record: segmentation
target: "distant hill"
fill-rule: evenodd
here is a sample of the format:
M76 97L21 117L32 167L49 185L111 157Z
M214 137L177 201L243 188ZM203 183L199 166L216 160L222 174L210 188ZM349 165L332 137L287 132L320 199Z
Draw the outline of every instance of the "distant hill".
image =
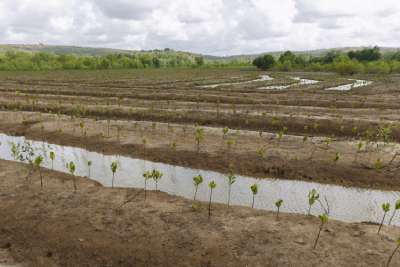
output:
M195 56L201 55L201 54L187 52L183 52L171 50L129 50L106 48L83 47L77 46L47 45L2 44L4 45L0 45L0 53L3 53L10 49L11 49L17 52L20 51L35 54L42 51L49 52L54 52L55 55L68 54L75 54L78 56L90 55L91 56L105 56L110 53L125 53L134 54L151 53L149 54L158 53L173 53L171 54L182 53L187 55L192 62ZM239 58L255 58L266 54L270 54L278 56L285 51L272 51L258 54L222 56L203 55L204 58L212 61L221 60L230 61ZM291 51L297 54L307 54L315 56L322 56L332 50L340 50L346 53L349 51L361 50L366 47L340 47L336 48L299 51ZM398 48L392 47L380 47L381 54L391 51L397 51Z
M11 49L17 52L22 51L31 54L35 54L42 51L47 52L52 52L56 55L67 54L74 54L78 56L82 56L86 55L93 56L105 56L110 53L119 53L136 54L151 53L149 54L158 53L172 54L183 53L189 56L189 60L194 61L194 57L201 54L190 53L186 52L174 51L173 49L159 50L129 50L106 48L83 47L77 46L49 45L36 45L30 44L26 45L22 44L0 44L0 53L4 53L8 50Z
M306 54L314 56L322 56L333 50L340 50L345 53L352 51L361 50L365 48L366 47L336 47L338 48L320 49L313 50L297 51L292 51L293 53L298 54ZM222 57L209 55L204 55L204 58L215 61L216 60L222 60L229 61L238 58L256 58L260 56L267 54L278 56L285 52L286 51L274 51L270 52L266 52L258 54L251 54L247 55L241 54L243 55L221 56ZM397 51L398 47L380 47L380 52L383 54L390 51ZM367 48L371 48L373 47L369 47Z

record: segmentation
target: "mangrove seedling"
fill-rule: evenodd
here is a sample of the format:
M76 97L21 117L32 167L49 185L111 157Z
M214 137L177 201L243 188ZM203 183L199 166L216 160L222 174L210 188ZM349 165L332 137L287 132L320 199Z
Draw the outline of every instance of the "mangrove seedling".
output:
M353 163L355 163L359 153L360 153L360 151L363 145L361 141L358 145L358 153L356 153L356 155L355 159Z
M209 183L209 185L211 189L210 197L209 208L209 218L210 220L211 210L211 205L212 189L213 189L215 188L217 184L213 181Z
M236 177L233 171L233 168L234 166L231 162L230 166L231 168L229 169L230 173L228 175L228 184L229 188L228 195L228 210L229 212L230 196L231 186L235 181Z
M252 208L254 208L254 200L255 196L258 192L258 186L256 182L255 184L251 186L251 188L253 195L253 199Z
M239 130L237 130L235 140L235 147L236 149L237 137L239 134Z
M278 218L279 214L279 210L281 205L283 201L284 200L280 199L276 202L275 203L276 207L278 208L277 215L277 220L279 220L279 216Z
M147 173L143 174L143 176L145 179L145 200L146 198L146 194L147 190L146 189L147 179L152 178L152 175L148 170Z
M153 122L152 124L153 132L153 141L154 139L154 131L156 127L156 123Z
M183 127L184 139L185 139L186 126Z
M90 180L90 166L92 165L92 161L88 161L89 171L89 177L88 177Z
M199 207L197 205L193 205L193 208L195 212L198 212L199 211Z
M379 233L383 224L384 218L385 220L386 213L390 211L390 205L388 202L385 206L385 204L382 204L382 208L384 212L384 215L380 226L378 231L377 235L379 235Z
M117 162L112 162L112 165L111 163L110 167L113 173L112 182L112 189L114 186L114 175L117 169Z
M316 195L316 191L314 188L313 190L309 192L308 196L309 200L309 212L308 214L310 215L311 206L315 203L315 200L319 199L319 194Z
M340 155L340 153L336 152L335 157L334 155L334 159L333 170L332 177L333 179L335 168L336 163L339 159Z
M118 142L120 142L119 137L120 139L120 134L119 133L115 136L118 138Z
M374 172L371 184L371 188L372 187L374 179L375 174L378 169L379 169L381 165L381 161L382 161L379 157L377 161L375 164L374 169L375 169Z
M279 137L278 141L277 150L279 148L279 144L281 139L283 136L283 132L279 132L278 138Z
M152 177L156 183L156 191L157 189L157 185L159 180L162 178L163 174L159 173L159 171L157 171L153 170L151 176L152 174Z
M400 246L400 237L399 237L397 242L398 244L398 245L394 251L389 259L386 267L388 267L391 260L393 256Z
M321 220L321 224L317 238L313 248L313 250L315 249L318 239L320 235L320 234L323 224L327 222L328 221L328 217L324 214L325 215L318 215L319 219Z
M50 158L52 161L52 171L53 169L53 160L55 159L55 155L54 152L50 152Z
M223 140L224 140L226 135L228 131L228 127L226 127L222 129L223 136L222 141L222 147L223 145Z
M228 160L229 162L230 149L233 143L231 140L227 140L227 146L229 150L228 151Z
M327 144L325 153L326 153L328 149L328 145L330 144L331 140L330 138L327 138L326 141Z
M40 165L43 159L43 157L41 157L40 155L36 157L34 163L34 165L38 167L40 175L41 181L41 190L43 187L42 178L41 174Z
M199 151L199 146L200 142L204 139L201 135L202 131L202 129L198 129L197 131L198 133L195 138L195 139L198 143L198 147L197 154Z
M198 187L203 181L203 179L201 175L199 173L199 176L195 177L193 177L194 184L196 187L196 189L194 199L195 200L197 192Z
M110 119L107 119L108 129L108 135L109 133L109 127Z
M388 225L390 225L391 222L394 216L394 215L399 208L400 210L400 199L396 201L395 206L395 210L390 220Z
M175 156L176 146L176 142L173 142L172 145L172 147L174 151L173 162L175 161Z
M304 145L305 140L306 141L308 137L306 136L304 136L302 140L302 148Z
M312 137L310 142L312 142L313 138L315 134L316 129L317 131L318 124L317 122L314 126L314 129Z
M75 166L73 162L70 162L70 164L66 163L67 170L68 168L70 172L73 176L74 182L75 194L76 192L76 181L74 176Z

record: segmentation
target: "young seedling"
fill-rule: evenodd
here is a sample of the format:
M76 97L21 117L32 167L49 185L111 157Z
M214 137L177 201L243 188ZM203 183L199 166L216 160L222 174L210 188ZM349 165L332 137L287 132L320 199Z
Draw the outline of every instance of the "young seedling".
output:
M228 175L228 184L229 188L228 193L228 210L229 212L230 199L231 185L236 182L235 181L236 177L233 170L234 165L231 162L230 166L231 168L229 169L230 173Z
M317 238L314 246L313 249L314 250L316 246L318 239L320 235L320 234L323 224L327 222L328 221L328 217L324 214L325 215L318 215L319 219L321 220L321 224Z
M253 194L253 198L252 209L254 206L254 200L255 196L258 192L258 186L256 182L255 184L251 186L251 189Z
M371 184L371 188L372 187L374 179L374 177L376 173L376 171L380 168L381 164L381 160L382 161L379 157L377 161L375 164L374 169L375 169L374 172Z
M163 174L162 174L157 171L153 170L151 176L152 174L152 177L156 183L156 191L157 189L157 185L159 180L162 178Z
M228 131L228 127L226 127L222 129L223 136L222 141L222 147L223 145L223 140L224 140L226 135Z
M278 138L279 137L278 141L277 150L279 148L279 144L281 139L283 136L283 132L279 132Z
M120 142L119 137L120 139L120 134L119 133L115 136L118 138L118 142Z
M53 169L53 160L55 159L55 155L54 152L50 152L50 158L52 161L52 171Z
M360 153L360 151L363 145L361 141L358 145L358 153L356 153L356 156L354 161L353 164L355 163L359 153Z
M194 184L196 187L196 189L194 199L195 200L197 192L198 187L203 181L203 179L201 175L199 173L199 176L195 177L193 177Z
M229 162L230 149L233 143L231 140L227 140L228 154L228 160Z
M84 124L83 122L80 122L79 125L81 129L81 133L83 134L83 130Z
M281 205L283 201L284 200L280 199L276 202L275 203L276 207L278 208L277 215L277 219L279 222L279 210Z
M198 212L199 211L199 207L197 205L193 205L193 208L195 212Z
M316 195L316 190L314 189L311 191L310 191L308 196L309 200L309 212L308 214L310 215L311 206L315 203L316 202L314 201L319 199L319 195L320 194Z
M108 135L109 133L109 129L110 119L107 119L108 129Z
M384 215L380 226L378 231L377 235L379 235L379 233L383 224L384 218L385 220L386 213L390 211L390 205L388 202L385 206L385 204L382 204L382 208L384 212Z
M174 151L173 162L175 162L175 156L176 146L176 142L173 142L172 145L172 147Z
M41 181L41 190L43 187L42 178L40 169L40 165L43 159L43 157L39 156L38 156L35 158L34 165L38 167L40 175Z
M213 189L218 185L213 181L209 183L209 185L211 189L210 197L209 208L209 218L210 220L211 212L211 201L212 193L212 189Z
M90 166L92 165L92 161L88 161L89 171L89 177L88 177L90 180Z
M185 139L186 126L183 127L184 139Z
M339 160L340 154L341 153L336 152L335 156L334 157L334 161L333 168L332 179L334 176L335 166L337 161Z
M197 132L198 133L195 138L195 139L198 143L198 147L197 154L199 151L199 146L200 142L204 139L201 135L202 131L202 129L198 129Z
M153 122L152 124L153 132L153 141L154 139L154 132L156 127L156 123Z
M74 182L75 194L76 192L76 181L74 176L75 166L73 162L70 162L70 164L66 163L67 170L68 168L70 172L73 176Z
M147 139L143 139L142 144L143 142L143 146L144 158L145 156L145 149L144 148L147 143Z
M393 256L400 246L400 237L399 237L397 242L398 244L398 245L394 251L389 259L386 267L388 267L391 260Z
M317 131L318 124L317 122L314 126L314 129L312 137L310 142L312 143L313 138L315 134L316 129Z
M302 149L304 145L304 141L305 143L308 137L306 136L304 136L302 140Z
M239 130L237 130L235 140L235 147L236 149L237 137L239 134Z
M390 225L391 222L397 210L400 209L400 199L396 201L395 206L395 210L390 220L388 225Z
M146 195L147 190L146 189L147 179L152 178L152 174L148 171L147 173L143 174L143 176L145 179L145 200L146 198L146 197L147 193Z

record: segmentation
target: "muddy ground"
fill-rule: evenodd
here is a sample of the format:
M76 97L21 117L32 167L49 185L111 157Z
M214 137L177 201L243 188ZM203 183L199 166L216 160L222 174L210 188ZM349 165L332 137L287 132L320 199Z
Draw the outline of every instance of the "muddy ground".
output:
M236 173L265 178L273 176L285 179L292 179L379 189L396 190L400 189L399 168L400 156L395 156L399 149L395 147L380 148L371 152L372 144L365 150L365 142L363 147L359 152L357 146L360 141L344 134L332 140L330 145L326 145L326 138L330 137L315 133L315 138L311 136L303 143L303 135L292 133L279 138L276 131L262 133L261 137L259 131L240 130L238 135L236 131L231 130L224 136L222 132L222 127L202 126L202 135L204 139L199 143L194 139L197 133L193 123L187 124L187 129L184 133L181 125L175 123L170 129L167 123L156 123L154 130L151 122L141 121L112 121L108 124L105 120L94 121L87 119L82 130L77 121L71 123L68 117L62 116L51 122L49 115L41 124L34 117L23 120L13 114L6 114L5 119L11 121L8 125L0 124L0 131L9 135L24 136L28 139L38 141L46 141L50 143L83 148L100 153L110 155L119 155L143 159L151 161L224 172L228 172L229 163L234 163ZM378 158L382 158L382 168L376 171L373 167ZM335 164L332 157L340 152L340 159ZM232 140L231 148L227 148L227 140ZM176 142L176 151L172 147L172 142ZM84 129L87 133L86 139L82 133ZM263 150L263 156L259 156L259 150ZM143 144L142 139L147 139L147 144ZM323 120L319 119L319 125L323 125ZM105 134L105 138L101 139L101 134ZM296 156L300 158L299 162L296 161ZM171 137L171 129L175 130ZM61 127L62 135L58 134ZM117 123L121 125L118 131ZM119 132L120 138L115 137ZM313 124L309 122L311 130ZM44 130L40 129L43 124Z
M236 173L263 178L294 179L375 189L400 190L398 145L400 127L392 128L385 143L375 138L386 122L399 123L400 75L359 75L355 77L343 77L333 73L298 72L280 73L230 70L153 70L129 71L65 71L0 73L0 127L0 133L67 146L79 147L109 155L118 155L226 173L231 162ZM157 191L148 191L146 199L140 188L107 188L84 177L77 177L78 191L74 194L72 177L68 174L42 169L44 188L40 189L40 176L36 168L27 189L26 174L20 170L22 164L1 160L3 166L0 170L0 265L29 266L385 266L400 234L400 227L384 226L377 236L379 226L372 223L352 224L331 220L324 224L316 249L312 249L321 224L315 216L281 213L277 221L275 212L235 206L228 212L228 205L212 203L211 219L208 219L208 203L185 199ZM330 87L352 83L341 78L373 79L372 84L345 91L326 91ZM256 90L259 86L290 85L293 76L319 80L317 84L301 84L280 90ZM368 130L375 131L370 143L358 149L360 134ZM269 81L235 83L239 81L251 81L266 74L276 79ZM196 86L214 83L233 83L212 88ZM194 139L200 127L204 139L199 143ZM390 266L400 265L400 256L396 253ZM377 171L373 168L379 157L383 164ZM333 156L340 152L339 162L334 163ZM326 141L333 133L335 137L328 146ZM280 139L277 133L287 127ZM230 128L224 137L221 129ZM120 208L122 204L134 196L135 198ZM232 140L231 148L227 147L227 140ZM200 206L196 213L192 205ZM176 142L176 151L172 147L172 142ZM78 123L84 123L82 130Z
M0 211L0 256L6 253L14 259L18 266L385 266L391 254L397 246L396 240L400 235L400 228L393 226L383 226L378 236L379 225L367 223L347 223L331 220L324 224L316 247L313 249L320 226L320 222L317 216L281 213L277 221L277 212L253 209L248 207L233 206L229 210L226 204L211 203L211 218L208 218L208 202L195 201L157 191L147 191L146 198L142 189L130 188L108 188L84 177L76 177L77 193L74 193L73 179L71 175L42 168L43 188L41 190L40 175L36 167L27 184L26 179L27 174L21 171L21 163L0 160L3 166L0 173L0 199L2 204ZM395 253L390 266L398 266L400 262L400 253ZM12 259L0 258L0 264L12 263ZM200 207L198 212L194 212L193 205Z

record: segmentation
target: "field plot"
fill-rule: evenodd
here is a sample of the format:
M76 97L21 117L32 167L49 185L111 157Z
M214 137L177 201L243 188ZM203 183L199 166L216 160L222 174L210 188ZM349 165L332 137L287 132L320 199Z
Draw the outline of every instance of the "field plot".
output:
M300 179L354 186L394 189L400 189L400 181L395 170L400 160L396 155L398 149L393 146L400 136L400 128L391 127L399 120L399 77L356 77L366 82L364 86L359 82L348 90L325 90L331 88L356 82L334 74L320 73L268 73L232 70L169 70L115 71L84 71L28 72L1 74L1 104L4 108L1 117L1 130L12 135L25 136L29 139L85 148L107 154L120 155L177 165L227 172L230 163L234 164L235 172L260 177L274 176L285 179ZM381 168L375 172L374 166L379 157L382 161ZM266 90L258 88L283 86L287 88ZM332 160L337 153L341 153L338 162ZM200 129L202 138L195 140ZM303 79L315 81L311 84ZM233 142L227 147L228 140Z
M3 183L1 189L8 194L6 210L15 212L15 217L3 218L3 224L22 218L18 225L23 229L41 216L34 208L45 210L54 221L44 223L50 232L37 231L50 240L44 245L36 242L33 235L18 230L17 246L27 248L23 240L27 239L37 246L50 247L61 240L68 230L55 228L58 216L67 216L64 222L78 233L74 236L78 245L68 239L57 248L74 252L75 260L50 251L42 252L42 260L13 251L13 257L34 261L42 265L57 261L71 264L96 262L103 266L118 262L123 266L129 266L130 241L140 253L134 256L137 265L187 265L220 266L233 261L232 266L268 262L273 266L290 266L299 263L311 266L332 266L343 260L343 265L353 266L368 256L370 264L377 266L385 264L399 233L396 226L383 226L380 239L376 238L377 221L383 214L379 201L394 202L400 187L400 153L396 145L399 139L400 76L361 75L348 77L322 72L267 72L243 70L171 69L146 69L138 70L19 72L0 72L0 121L1 143L22 136L39 144L56 144L56 170L68 163L58 159L68 152L75 158L76 172L73 181L69 174L53 171L47 166L43 190L40 171L32 172L29 186L42 191L22 190L27 180L21 163L10 163L10 142L6 151L0 146L1 162L7 167L2 177L16 177ZM366 219L375 222L356 224L334 221L322 234L318 245L338 254L322 253L316 256L311 249L321 222L316 217L285 212L308 213L307 191L313 188L304 189L305 202L296 206L297 181L320 183L325 192L338 193L337 186L368 189L367 210L359 212L353 207L344 207L331 202L332 213L348 212L337 219L354 222ZM170 186L161 190L171 195L154 190L154 184L136 179L149 170L123 165L127 158L171 165L184 170L187 166L191 177L173 180L168 184L161 179L158 187ZM274 210L274 203L256 203L268 198L265 186L277 191L269 194L283 200L283 213L281 221L276 220L276 212L233 206L233 213L226 214L224 201L232 192L222 183L229 172L253 178L232 184L238 188L248 186L248 193L233 188L232 205L250 206L255 199L255 208ZM212 195L214 201L210 220L207 213L210 187L200 188L195 202L172 194L192 198L193 191L181 193L193 184L193 174L196 169L205 176L210 171L221 173L221 180L215 179L218 185ZM88 254L99 248L96 242L103 243L102 235L112 238L116 235L125 242L111 241L94 254L93 259L86 259L79 252L79 243L86 247ZM115 156L119 165L115 177L103 155ZM128 205L137 205L127 210L114 208L136 194L142 194ZM85 179L89 154L94 163L91 178L97 181ZM312 206L311 214L328 214L322 203ZM257 179L260 193L254 196L249 186ZM157 260L154 250L162 249L164 254ZM139 188L143 187L147 185L147 201ZM293 243L284 245L280 239L294 239ZM17 203L24 203L32 209L19 208ZM264 220L270 220L267 231L263 228ZM45 164L54 164L46 153ZM200 207L200 213L193 212L193 204ZM85 234L93 225L97 232ZM244 245L249 240L256 240L253 246ZM353 255L348 248L364 252ZM392 259L394 266L400 261L398 256ZM399 218L395 216L392 224L398 225ZM111 190L100 185L118 187ZM79 154L73 148L88 152ZM11 200L10 195L17 196L19 200ZM11 241L0 246L11 247ZM102 172L102 164L110 173ZM267 178L275 178L274 181L263 182ZM241 227L233 225L237 218ZM196 221L196 225L188 226L190 221ZM383 224L389 224L389 214ZM368 251L361 245L368 244ZM175 255L176 251L187 256ZM361 217L352 220L351 215ZM296 251L289 255L286 250ZM80 223L88 229L79 228ZM268 252L262 252L268 246Z

